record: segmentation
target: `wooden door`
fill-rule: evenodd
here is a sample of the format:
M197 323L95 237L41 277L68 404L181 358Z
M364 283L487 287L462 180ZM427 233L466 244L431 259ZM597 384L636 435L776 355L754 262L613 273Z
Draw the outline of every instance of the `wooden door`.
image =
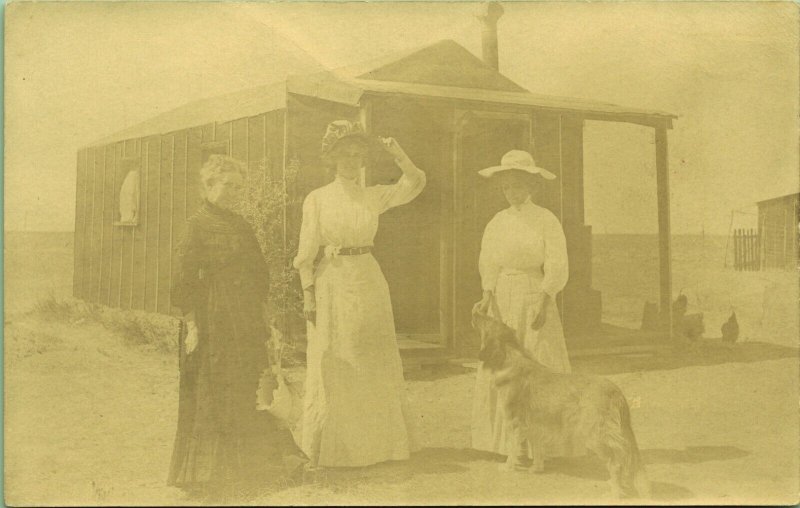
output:
M390 97L372 103L369 130L376 136L395 138L418 167L427 173L427 184L421 194L410 203L390 210L381 216L374 252L389 285L397 333L401 337L444 345L445 338L440 331L440 267L441 189L444 181L450 173L447 145L450 134L445 128L446 112L443 108L404 98ZM370 185L395 183L402 173L391 158L384 154L373 161L365 178Z
M459 119L457 135L455 189L456 196L455 217L456 230L454 250L455 259L453 329L457 338L469 332L471 307L481 297L481 283L478 266L481 239L486 225L493 216L508 205L496 181L480 177L478 170L499 164L503 155L510 150L517 149L529 151L531 147L531 126L530 117L524 114L465 111Z

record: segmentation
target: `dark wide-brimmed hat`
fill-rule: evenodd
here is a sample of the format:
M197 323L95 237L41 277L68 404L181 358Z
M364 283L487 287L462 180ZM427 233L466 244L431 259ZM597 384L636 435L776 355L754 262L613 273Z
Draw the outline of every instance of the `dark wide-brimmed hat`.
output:
M373 136L366 133L360 123L347 120L338 120L328 124L326 132L322 140L322 148L321 153L323 157L329 156L338 144L345 140L352 139L362 141L369 149L373 149L377 139Z
M545 179L552 180L557 176L545 169L537 166L531 154L525 151L519 150L511 150L502 157L500 165L486 168L477 172L482 176L488 178L498 173L510 170L518 170L535 175L539 175Z

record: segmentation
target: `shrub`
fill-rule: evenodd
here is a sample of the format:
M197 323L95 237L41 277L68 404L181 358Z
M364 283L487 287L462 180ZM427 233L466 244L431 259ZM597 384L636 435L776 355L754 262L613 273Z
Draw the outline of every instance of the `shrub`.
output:
M287 165L283 177L274 175L266 160L257 161L249 168L245 195L237 210L252 226L270 268L271 281L270 294L270 311L276 328L280 330L285 340L284 356L286 360L290 358L296 345L295 334L291 333L292 326L302 314L302 291L291 263L297 251L298 235L291 225L292 221L289 215L296 205L291 198L289 190L294 187L301 164L297 158L292 158Z

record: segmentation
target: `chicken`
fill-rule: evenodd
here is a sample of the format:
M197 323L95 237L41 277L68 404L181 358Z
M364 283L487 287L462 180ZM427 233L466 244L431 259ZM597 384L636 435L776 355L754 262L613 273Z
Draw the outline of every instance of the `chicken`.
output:
M680 322L684 316L688 308L688 299L684 294L680 294L673 303L672 310L673 322Z
M734 343L737 341L739 334L739 327L735 312L732 313L728 320L723 324L721 328L722 334L722 338L723 342Z
M702 335L705 330L704 326L702 313L690 314L686 314L688 307L688 298L682 294L677 297L672 306L672 311L673 329L675 334L686 339L694 341Z

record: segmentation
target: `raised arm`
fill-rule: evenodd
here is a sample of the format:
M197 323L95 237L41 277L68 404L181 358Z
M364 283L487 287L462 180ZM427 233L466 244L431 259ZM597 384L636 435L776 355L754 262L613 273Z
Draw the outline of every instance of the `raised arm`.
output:
M395 184L374 186L370 188L370 192L374 193L378 199L380 214L391 208L409 203L421 193L426 184L426 175L410 159L405 152L393 138L385 138L383 142L386 149L394 158L395 162L403 173L399 180Z

